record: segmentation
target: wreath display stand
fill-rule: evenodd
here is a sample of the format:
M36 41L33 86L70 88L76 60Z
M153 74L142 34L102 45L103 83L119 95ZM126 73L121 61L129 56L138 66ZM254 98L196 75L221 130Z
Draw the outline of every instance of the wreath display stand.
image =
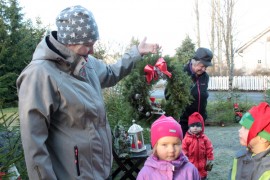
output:
M173 58L169 57L162 57L159 55L145 55L143 60L137 63L135 69L133 69L131 74L124 79L123 86L123 93L125 100L129 102L133 110L133 115L132 119L143 120L151 120L157 116L164 114L167 116L171 116L178 120L182 111L190 102L190 91L191 81L189 77L183 70L183 66L178 59ZM160 79L165 79L166 81L165 87L166 91L165 99L161 99L157 101L151 97L151 92L154 86L158 81Z

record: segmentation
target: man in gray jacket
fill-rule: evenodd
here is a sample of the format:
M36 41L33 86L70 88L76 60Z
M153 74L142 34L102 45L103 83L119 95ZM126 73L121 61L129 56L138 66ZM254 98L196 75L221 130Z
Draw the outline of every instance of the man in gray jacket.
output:
M140 60L143 55L149 53L157 53L159 48L158 44L148 44L145 39L136 47L135 45L130 51L125 53L121 59L115 64L107 65L91 56L93 53L93 45L99 37L98 29L93 14L88 10L81 6L73 6L62 10L56 19L57 31L53 31L40 42L36 48L31 62L22 72L17 80L17 84L19 100L19 111L21 130L21 134L25 157L29 178L33 180L42 179L50 180L57 179L63 180L76 179L84 179L103 180L109 178L112 162L112 143L111 132L106 115L101 89L107 87L113 86L130 72L134 66L136 62Z

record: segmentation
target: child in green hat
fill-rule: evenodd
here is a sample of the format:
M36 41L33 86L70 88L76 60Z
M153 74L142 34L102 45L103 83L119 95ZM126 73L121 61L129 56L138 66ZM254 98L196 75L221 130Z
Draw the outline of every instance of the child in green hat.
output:
M270 180L270 106L265 102L261 102L258 106L254 106L246 113L244 115L239 123L243 126L241 128L239 131L239 140L241 145L246 148L240 150L236 155L233 162L233 166L230 173L230 180Z

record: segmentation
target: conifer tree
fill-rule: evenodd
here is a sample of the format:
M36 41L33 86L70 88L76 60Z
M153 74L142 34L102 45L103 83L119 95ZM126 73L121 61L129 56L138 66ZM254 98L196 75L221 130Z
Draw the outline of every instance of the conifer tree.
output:
M1 70L0 73L0 78L4 79L0 85L0 96L4 98L5 106L12 106L16 105L17 100L16 89L16 80L18 75L32 58L32 55L37 44L39 42L45 31L45 29L40 26L35 28L30 20L24 21L24 17L21 12L22 8L19 5L17 0L1 0L0 3L0 61ZM42 23L38 20L37 23L39 25ZM8 93L5 91L8 90Z
M181 46L176 49L176 56L175 54L176 59L180 60L180 62L184 64L188 62L191 59L195 52L195 45L192 41L189 36L186 36L186 37L182 42Z

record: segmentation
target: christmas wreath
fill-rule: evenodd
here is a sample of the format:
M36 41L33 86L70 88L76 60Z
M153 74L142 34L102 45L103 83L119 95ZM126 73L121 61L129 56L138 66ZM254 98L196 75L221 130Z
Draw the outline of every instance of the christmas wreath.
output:
M135 68L130 75L125 78L123 84L123 94L125 98L130 104L133 109L133 118L138 120L147 119L151 119L157 115L165 114L167 116L171 116L175 118L175 119L179 119L181 113L186 106L190 101L190 89L191 81L189 77L183 70L183 66L178 59L169 57L160 57L160 55L146 55L143 60L136 64ZM161 99L159 102L155 100L156 99L150 96L154 86L161 78L166 80L166 84L165 86L166 92L165 99Z

